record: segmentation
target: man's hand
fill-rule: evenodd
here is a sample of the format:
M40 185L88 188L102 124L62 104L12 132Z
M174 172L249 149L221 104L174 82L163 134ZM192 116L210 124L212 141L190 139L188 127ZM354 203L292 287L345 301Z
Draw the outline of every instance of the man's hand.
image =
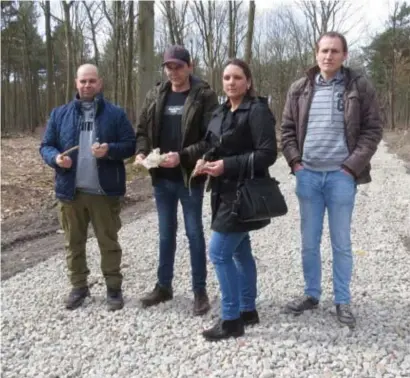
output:
M350 172L343 168L342 167L341 172L342 172L347 175L353 178L355 177L350 173Z
M136 155L135 160L133 164L134 166L141 165L143 161L146 157L144 154L140 153Z
M210 162L206 162L202 170L205 174L208 174L214 177L217 177L223 174L224 172L224 164L223 160L217 160L219 161Z
M173 168L179 165L180 163L180 158L178 153L176 152L168 152L166 155L166 159L162 162L160 163L160 167L167 168Z
M293 166L293 171L294 173L305 168L303 166L301 163L295 163Z
M109 148L107 143L100 144L97 142L92 145L92 154L97 158L101 158L105 156L108 152L108 150Z
M71 168L72 164L72 159L68 156L63 156L60 154L59 153L56 157L56 163L59 167L67 169Z

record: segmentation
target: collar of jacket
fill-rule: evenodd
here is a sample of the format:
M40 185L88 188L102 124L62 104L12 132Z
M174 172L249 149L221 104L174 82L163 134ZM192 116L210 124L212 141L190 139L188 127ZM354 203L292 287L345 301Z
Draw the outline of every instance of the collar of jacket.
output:
M96 95L93 100L97 110L96 113L97 114L104 108L105 104L105 102L104 97L102 93L100 93ZM75 96L74 100L74 104L77 111L80 112L81 112L81 101L79 97L78 92Z
M343 74L344 78L344 83L347 88L354 80L355 80L362 75L360 74L350 68L349 68L342 65L339 71ZM320 73L320 69L318 65L315 65L307 70L305 73L310 81L311 85L314 85L316 75Z
M268 101L266 97L256 96L245 95L241 103L238 107L237 110L249 110L251 106L255 101L259 101L263 103L268 103ZM226 111L226 110L230 109L230 103L228 98L222 105L219 110L222 111Z

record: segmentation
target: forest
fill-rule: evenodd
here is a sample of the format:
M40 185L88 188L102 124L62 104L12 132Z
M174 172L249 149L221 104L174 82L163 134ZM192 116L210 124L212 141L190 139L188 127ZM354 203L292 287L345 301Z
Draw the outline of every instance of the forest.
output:
M131 120L135 123L140 105L147 91L157 82L164 79L161 67L161 56L168 44L182 44L191 52L195 74L208 81L221 97L221 68L228 57L240 57L251 63L256 89L259 94L268 97L271 107L279 121L289 85L314 63L314 44L321 33L332 30L346 33L350 48L347 65L360 70L370 77L376 86L386 125L390 130L410 128L410 5L405 2L395 2L390 8L390 14L386 14L385 27L365 40L359 36L365 32L366 24L361 25L357 15L361 10L352 2L338 0L320 1L296 0L291 4L272 9L258 9L254 1L62 1L58 2L40 1L1 1L1 136L33 132L39 127L44 127L51 109L72 99L75 92L74 83L76 67L85 62L96 63L104 80L104 95L113 102L125 108Z

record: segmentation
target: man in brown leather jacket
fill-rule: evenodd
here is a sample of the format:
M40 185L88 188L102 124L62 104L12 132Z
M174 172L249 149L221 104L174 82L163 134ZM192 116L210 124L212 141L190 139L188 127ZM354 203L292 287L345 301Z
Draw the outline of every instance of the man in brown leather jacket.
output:
M374 88L364 76L344 66L343 62L347 56L347 43L344 36L335 32L328 32L320 37L316 46L316 55L317 65L308 71L306 76L292 84L289 90L283 116L281 128L281 142L284 156L296 177L296 192L299 202L301 221L302 261L305 284L304 295L288 303L286 307L288 311L297 315L306 310L317 308L321 294L321 262L320 247L325 209L328 213L330 234L333 253L333 277L334 299L338 320L351 327L355 326L355 318L350 307L350 285L353 263L351 241L351 223L357 185L370 182L370 161L382 137L382 122Z
M207 312L210 306L206 290L206 256L202 217L202 209L205 177L197 177L192 180L190 193L188 189L188 181L196 162L191 159L193 145L197 144L204 137L212 112L218 105L217 96L207 83L191 75L192 67L189 53L183 46L171 46L165 51L163 65L168 81L158 85L147 94L137 127L137 150L136 162L141 161L153 148L160 148L160 153L166 153L166 160L157 168L150 169L159 219L159 265L157 274L158 278L154 290L141 299L142 305L146 307L155 305L173 298L172 285L176 247L177 219L178 201L182 206L186 232L189 243L192 271L192 283L194 294L194 315L201 315Z

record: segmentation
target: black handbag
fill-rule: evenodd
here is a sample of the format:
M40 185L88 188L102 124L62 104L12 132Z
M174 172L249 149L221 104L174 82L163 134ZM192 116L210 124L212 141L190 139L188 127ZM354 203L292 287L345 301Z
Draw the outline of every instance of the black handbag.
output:
M254 177L254 164L253 153L251 153L246 164L241 169L238 180L236 198L233 204L232 213L241 222L249 222L267 220L274 217L278 217L287 214L288 208L285 199L280 190L279 183L276 179L269 176L263 177Z

